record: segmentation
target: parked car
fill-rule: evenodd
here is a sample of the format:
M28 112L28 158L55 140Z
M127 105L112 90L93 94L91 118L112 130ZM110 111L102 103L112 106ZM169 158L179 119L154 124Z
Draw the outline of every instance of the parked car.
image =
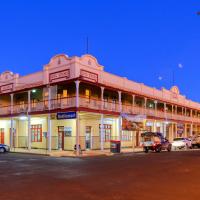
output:
M181 138L174 138L173 142L172 143L172 149L175 149L173 150L178 149L185 149L192 148L192 144L191 139L187 138L179 137Z
M4 144L0 144L0 153L10 152L8 151L10 151L10 147L9 146Z
M171 143L165 138L164 138L162 134L157 132L146 132L141 134L142 140L141 144L142 144L144 151L144 152L148 153L149 150L157 152L161 152L163 150L167 150L169 153L171 150Z
M192 146L193 148L197 147L200 148L200 135L194 135L191 139Z

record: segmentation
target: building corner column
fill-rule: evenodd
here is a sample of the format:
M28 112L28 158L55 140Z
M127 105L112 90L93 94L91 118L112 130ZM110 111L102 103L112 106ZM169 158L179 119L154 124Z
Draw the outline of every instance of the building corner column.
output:
M51 87L52 86L48 85L48 110L51 110Z
M163 133L165 139L166 137L166 125L167 127L166 122L164 122L163 125ZM169 139L169 138L168 137L168 139Z
M193 123L191 123L190 126L190 136L193 136Z
M31 118L29 114L28 117L28 150L31 150Z
M11 100L11 121L10 136L10 147L12 150L13 146L13 139L14 141L13 132L13 118L14 104L14 94L10 94Z
M119 114L120 112L119 119L119 131L118 140L120 140L121 142L122 136L122 115L121 117L122 111L122 102L121 95L121 91L118 91L118 95L119 105Z
M31 92L29 89L28 94L28 110L27 114L28 120L28 150L31 150L31 118L30 114L31 110Z
M78 80L75 81L76 89L76 107L78 110L79 106L79 89L80 81Z
M105 109L104 108L104 87L101 87L101 110Z
M100 130L100 147L102 152L104 149L104 137L105 139L104 132L104 114L101 114ZM101 109L103 112L104 108L104 87L101 87Z
M50 153L52 149L52 126L51 122L52 124L51 119L51 115L49 112L48 117L48 137L47 135L48 141L48 152Z
M101 114L101 118L100 131L100 142L102 152L104 149L104 137L105 139L104 130L104 116L105 115Z
M15 147L14 146L13 144L15 143L13 142L15 138L14 139L14 135L13 128L14 128L13 123L13 118L11 115L11 123L10 136L10 147L11 149Z
M78 80L75 81L76 89L76 103L75 101L76 105L76 155L79 156L80 154L80 150L82 149L79 149L80 143L80 118L78 108L79 110L79 89L80 81Z

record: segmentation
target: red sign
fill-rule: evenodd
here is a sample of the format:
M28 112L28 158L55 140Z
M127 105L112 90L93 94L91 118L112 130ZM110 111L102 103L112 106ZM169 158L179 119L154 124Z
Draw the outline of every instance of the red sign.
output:
M81 70L80 72L80 76L85 80L91 81L94 82L98 82L98 74L90 72L85 70Z
M14 91L13 90L13 83L9 84L0 86L0 93L5 93Z
M68 68L67 70L59 71L60 72L51 73L49 76L49 82L52 82L50 83L55 82L62 81L66 80L70 78L70 71Z

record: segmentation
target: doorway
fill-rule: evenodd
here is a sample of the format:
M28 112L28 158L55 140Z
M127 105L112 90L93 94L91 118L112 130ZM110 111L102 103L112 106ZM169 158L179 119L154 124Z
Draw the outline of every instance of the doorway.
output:
M91 133L92 135L91 131L92 127L90 126L86 126L85 139L85 146L86 150L90 150L92 147L91 143L92 137Z
M4 144L5 140L4 142L4 128L0 128L0 144Z
M136 147L139 147L140 145L140 133L137 129L136 134Z
M58 149L60 150L64 150L64 126L58 126Z

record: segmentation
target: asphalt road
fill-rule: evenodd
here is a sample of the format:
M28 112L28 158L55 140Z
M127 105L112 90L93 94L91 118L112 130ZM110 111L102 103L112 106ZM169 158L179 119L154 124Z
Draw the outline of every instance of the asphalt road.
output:
M7 200L88 200L92 199L97 200L142 200L146 199L151 200L188 200L199 199L200 191L200 151L190 151L186 152L173 152L151 153L147 154L141 153L118 155L111 157L81 158L56 158L41 156L9 153L0 155L0 200Z

